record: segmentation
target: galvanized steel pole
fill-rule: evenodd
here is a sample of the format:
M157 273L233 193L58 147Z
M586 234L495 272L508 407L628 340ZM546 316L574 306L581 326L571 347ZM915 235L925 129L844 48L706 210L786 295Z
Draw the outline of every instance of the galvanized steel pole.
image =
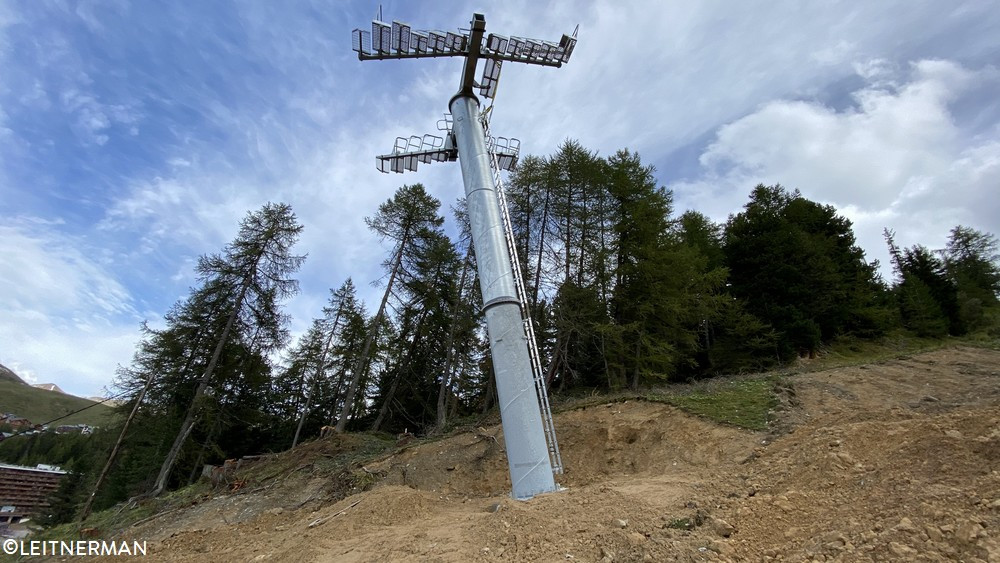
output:
M528 499L535 495L557 490L542 423L540 408L534 386L531 363L514 282L511 261L507 253L501 217L483 127L479 120L479 102L472 93L461 92L450 101L454 132L465 189L469 219L475 252L499 401L514 499Z
M504 225L483 126L479 118L479 102L473 92L477 88L486 99L495 97L501 62L506 61L557 67L568 61L576 44L576 30L571 37L564 34L559 43L491 34L485 39L485 16L474 13L470 29L465 33L414 30L407 24L395 21L390 25L378 20L372 21L372 32L356 28L352 33L352 47L361 60L375 60L451 56L462 56L465 61L458 92L449 103L454 141L427 145L418 138L415 144L403 138L391 154L377 157L381 172L415 170L418 162L459 160L465 187L468 214L484 303L483 307L489 337L514 499L525 499L558 489L553 477L553 459L559 459L547 401L538 399L545 396L545 387L537 387L527 333L532 332L524 319L506 239ZM479 58L487 59L481 82L475 81ZM546 440L546 420L552 444ZM509 158L508 164L513 164L516 151ZM546 417L543 422L542 404Z

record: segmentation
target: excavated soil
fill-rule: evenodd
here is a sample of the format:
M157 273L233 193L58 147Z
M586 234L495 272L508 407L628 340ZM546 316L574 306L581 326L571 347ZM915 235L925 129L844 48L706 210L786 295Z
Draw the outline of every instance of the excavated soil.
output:
M121 537L149 540L149 561L389 562L394 561L1000 561L1000 352L960 347L882 363L791 376L781 417L772 432L756 433L715 424L662 404L633 401L596 406L557 415L555 422L567 471L559 480L566 490L522 502L509 500L506 463L498 427L413 446L365 467L359 474L375 483L373 489L338 499L331 478L308 474L308 458L346 436L304 445L290 477L252 494L221 494L192 507L162 515L131 528Z

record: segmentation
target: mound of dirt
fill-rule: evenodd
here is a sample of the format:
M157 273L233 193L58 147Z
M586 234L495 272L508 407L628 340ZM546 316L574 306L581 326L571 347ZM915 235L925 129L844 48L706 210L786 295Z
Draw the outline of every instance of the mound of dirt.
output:
M566 489L525 502L511 501L500 428L488 428L402 449L350 472L333 475L322 471L322 460L337 458L359 446L375 453L386 444L367 444L360 437L342 436L306 444L259 468L260 472L284 471L279 479L261 475L241 494L219 494L194 506L151 519L124 532L123 538L149 540L149 560L156 561L651 561L1000 561L1000 352L960 347L877 364L791 376L788 407L776 432L756 433L714 424L661 404L632 401L591 407L557 415L555 422L567 472L558 479Z

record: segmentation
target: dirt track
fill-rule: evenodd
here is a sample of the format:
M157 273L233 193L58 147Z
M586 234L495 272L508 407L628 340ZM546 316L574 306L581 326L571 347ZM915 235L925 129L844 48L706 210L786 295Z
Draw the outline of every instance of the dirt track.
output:
M773 433L754 433L710 423L661 404L629 401L558 414L555 422L568 472L560 480L567 490L521 503L507 499L506 465L501 448L491 439L469 433L412 448L365 468L384 477L376 488L330 504L321 502L329 478L303 477L254 495L223 496L136 526L126 536L149 540L150 561L728 561L1000 561L1000 352L960 347L884 363L792 376L787 408Z

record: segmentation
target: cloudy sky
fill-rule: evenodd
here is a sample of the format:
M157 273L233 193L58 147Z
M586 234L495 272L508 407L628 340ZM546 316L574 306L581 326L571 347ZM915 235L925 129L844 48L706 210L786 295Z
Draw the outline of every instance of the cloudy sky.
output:
M459 82L460 59L359 62L349 47L352 28L369 28L377 2L166 2L9 0L0 2L0 361L33 382L52 382L77 395L96 395L110 383L117 364L128 364L144 318L156 326L169 306L188 292L197 256L218 250L235 235L239 219L268 200L290 202L305 228L298 250L309 257L299 275L302 292L287 304L296 334L305 328L334 288L351 275L372 307L383 249L362 221L401 184L420 182L448 206L463 193L458 165L435 163L407 176L379 174L374 155L389 152L396 136L433 132ZM697 209L720 221L741 208L755 183L779 183L836 207L851 219L870 259L887 260L880 231L894 228L900 244L940 248L956 223L1000 234L1000 13L994 1L694 2L635 1L517 2L383 2L384 19L408 22L416 29L454 30L467 27L473 11L486 14L488 32L556 40L579 24L579 43L570 63L560 69L505 65L492 122L494 133L521 138L523 152L548 156L568 137L605 156L627 146L656 167L659 183L674 190L678 209Z

